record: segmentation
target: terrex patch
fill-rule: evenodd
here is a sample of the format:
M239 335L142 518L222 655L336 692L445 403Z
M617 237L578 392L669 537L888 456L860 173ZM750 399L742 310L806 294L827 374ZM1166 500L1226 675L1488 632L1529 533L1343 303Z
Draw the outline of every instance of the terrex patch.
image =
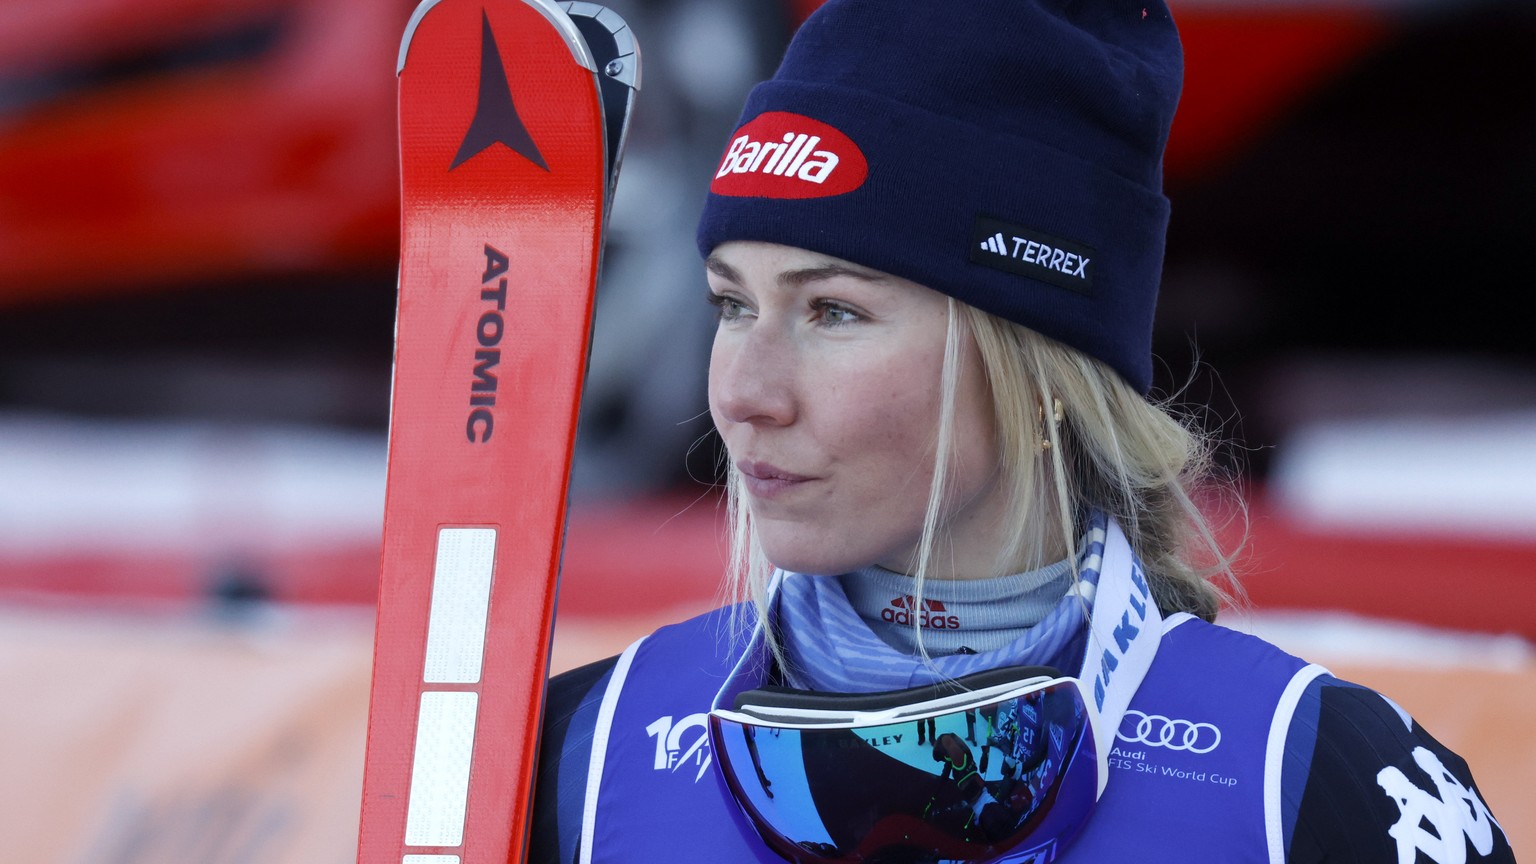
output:
M1003 271L1037 279L1091 296L1094 280L1094 259L1097 255L1094 249L1082 244L993 218L977 215L973 226L969 258L972 262Z
M765 112L738 129L729 144L710 187L712 193L726 196L798 199L832 196L850 192L862 185L868 175L868 166L863 153L849 137L834 127L806 116L787 112Z

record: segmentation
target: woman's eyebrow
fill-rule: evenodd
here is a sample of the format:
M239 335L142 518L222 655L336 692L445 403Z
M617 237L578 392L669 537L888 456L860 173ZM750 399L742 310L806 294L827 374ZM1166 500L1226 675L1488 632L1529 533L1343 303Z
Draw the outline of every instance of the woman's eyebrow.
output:
M822 266L783 271L778 275L777 280L782 285L796 287L822 280L846 276L873 283L882 283L886 281L884 274L849 267L839 264L828 264Z
M845 276L873 283L884 283L887 277L883 274L834 263L819 266L787 270L778 274L775 281L786 287L800 287L813 282ZM742 278L737 270L718 257L712 255L705 260L705 266L708 271L727 281L737 285L742 285Z
M738 286L742 284L739 273L733 268L718 257L711 255L705 260L705 266L708 271Z

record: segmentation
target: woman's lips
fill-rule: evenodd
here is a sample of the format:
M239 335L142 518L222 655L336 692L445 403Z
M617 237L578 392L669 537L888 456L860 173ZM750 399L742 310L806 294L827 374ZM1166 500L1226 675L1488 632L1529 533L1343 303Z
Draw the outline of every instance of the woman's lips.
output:
M772 499L815 478L813 478L783 470L769 463L744 461L737 463L736 467L742 476L743 482L749 494L760 499Z

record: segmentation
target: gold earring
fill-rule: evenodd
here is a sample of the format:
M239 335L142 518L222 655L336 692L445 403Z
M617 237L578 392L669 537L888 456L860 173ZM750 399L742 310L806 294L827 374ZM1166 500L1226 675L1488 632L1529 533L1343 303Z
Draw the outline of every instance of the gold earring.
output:
M1053 407L1052 416L1053 424L1060 424L1064 419L1064 407L1061 401L1053 398ZM1045 435L1040 441L1040 450L1045 451L1050 450L1052 445L1049 436ZM1044 424L1044 410L1043 403L1037 405L1037 418L1042 428Z

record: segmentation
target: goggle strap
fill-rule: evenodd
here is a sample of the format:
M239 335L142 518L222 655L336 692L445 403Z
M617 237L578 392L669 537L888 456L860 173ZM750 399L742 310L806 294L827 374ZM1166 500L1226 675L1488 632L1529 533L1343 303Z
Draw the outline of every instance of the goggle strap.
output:
M1096 569L1099 575L1094 606L1089 623L1083 664L1078 676L1089 711L1096 714L1093 725L1097 755L1101 763L1098 792L1101 796L1108 777L1108 756L1121 720L1138 688L1151 666L1162 634L1162 621L1144 574L1117 522L1110 520L1105 530L1101 560L1085 562L1085 569Z

